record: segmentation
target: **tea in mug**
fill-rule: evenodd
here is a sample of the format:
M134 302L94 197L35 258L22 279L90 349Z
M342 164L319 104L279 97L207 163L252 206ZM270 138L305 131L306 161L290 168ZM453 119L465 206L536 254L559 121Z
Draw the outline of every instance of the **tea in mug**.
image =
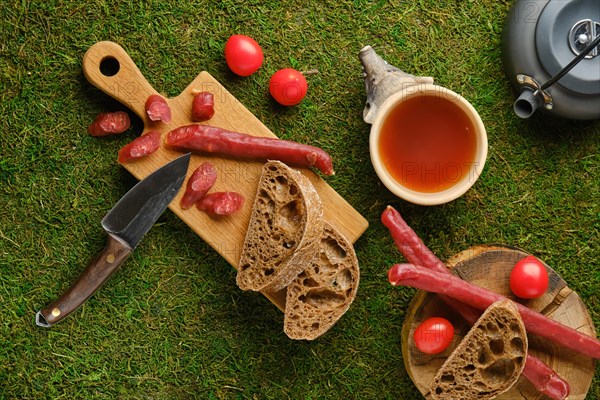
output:
M409 98L399 103L389 112L381 126L379 149L382 162L390 175L403 186L414 191L430 193L442 191L451 187L469 175L476 157L477 143L477 134L473 123L457 102L450 96L445 96L441 93L433 93Z

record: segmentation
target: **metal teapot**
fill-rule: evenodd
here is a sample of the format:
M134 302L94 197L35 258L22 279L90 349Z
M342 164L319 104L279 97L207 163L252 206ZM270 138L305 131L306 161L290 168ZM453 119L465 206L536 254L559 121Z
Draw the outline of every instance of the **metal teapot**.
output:
M600 119L600 2L596 0L517 0L514 5L505 22L503 40L503 53L506 75L518 93L518 97L514 104L514 111L520 118L528 118L539 109L545 112L572 119Z

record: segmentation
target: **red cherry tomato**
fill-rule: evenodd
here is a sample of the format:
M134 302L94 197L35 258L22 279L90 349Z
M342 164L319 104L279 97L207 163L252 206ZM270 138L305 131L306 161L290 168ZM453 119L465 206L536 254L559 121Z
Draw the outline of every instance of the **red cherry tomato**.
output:
M510 287L513 293L520 298L531 299L540 297L545 293L548 287L549 280L547 271L544 265L534 256L528 256L516 263L511 272L510 277Z
M275 100L282 105L288 106L292 106L300 103L305 96L308 88L307 82L303 74L296 70L291 68L286 68L278 71L270 78L269 89L270 93Z
M422 352L428 354L436 354L445 350L451 344L454 334L454 329L452 324L444 318L438 317L433 317L424 321L415 329L413 337L417 348Z
M249 76L258 70L262 64L264 57L262 49L255 40L248 36L247 35L236 35L232 35L227 41L225 45L225 55L226 61L230 69L236 74L242 76Z

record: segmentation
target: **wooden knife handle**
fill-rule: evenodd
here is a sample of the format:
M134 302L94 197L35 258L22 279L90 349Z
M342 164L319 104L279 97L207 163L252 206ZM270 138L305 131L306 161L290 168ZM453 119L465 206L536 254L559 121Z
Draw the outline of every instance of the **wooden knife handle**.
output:
M132 252L131 248L109 234L106 246L98 256L91 261L73 285L59 298L45 308L39 311L36 316L36 325L44 327L49 327L67 317L96 292L104 283L121 265Z
M145 109L145 102L150 95L157 93L145 78L126 51L116 43L108 41L103 41L95 44L88 49L83 58L82 67L85 76L89 82L136 113L145 122L149 121Z

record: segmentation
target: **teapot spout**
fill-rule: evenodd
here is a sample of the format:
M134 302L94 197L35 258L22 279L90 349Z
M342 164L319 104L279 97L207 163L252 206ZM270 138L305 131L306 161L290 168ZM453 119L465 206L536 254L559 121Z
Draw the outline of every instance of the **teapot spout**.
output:
M363 119L366 123L371 124L375 121L378 112L382 104L392 95L410 86L421 84L433 84L433 77L420 77L408 74L396 67L389 64L379 56L371 46L365 46L359 53L359 58L362 64L367 98L365 107L363 111Z
M543 104L543 100L539 94L528 88L523 88L523 89L520 95L516 100L513 105L513 109L516 115L522 119L526 119L532 116L539 107Z

